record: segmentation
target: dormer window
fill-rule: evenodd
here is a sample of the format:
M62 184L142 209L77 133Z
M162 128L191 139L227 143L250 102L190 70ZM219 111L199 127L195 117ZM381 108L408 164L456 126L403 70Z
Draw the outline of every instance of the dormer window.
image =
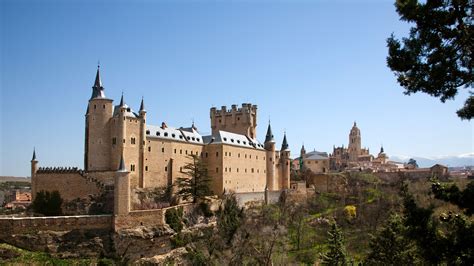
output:
M237 140L237 143L240 144L240 140Z
M150 131L148 129L146 132L147 135L150 135Z
M183 136L181 135L178 137L181 139L183 139Z
M195 137L192 137L192 140L195 141Z
M177 136L173 133L172 136L174 138Z
M234 141L234 139L231 139L232 144Z
M160 136L160 132L157 131L156 134L156 136Z
M187 140L190 140L190 137L188 135Z
M166 133L165 131L164 136L167 137L168 135L167 131Z
M227 138L225 137L222 139L225 141L227 141Z

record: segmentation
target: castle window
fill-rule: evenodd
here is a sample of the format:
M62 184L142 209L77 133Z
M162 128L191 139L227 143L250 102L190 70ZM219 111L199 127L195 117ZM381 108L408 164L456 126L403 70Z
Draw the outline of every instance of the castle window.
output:
M167 131L166 133L165 131L164 136L167 137L168 135Z
M185 152L186 156L188 153L188 151L186 149Z
M181 135L178 137L181 139L183 139L183 136Z
M240 121L240 117L238 117L237 120Z
M247 144L246 141L243 141L243 144L246 145Z
M96 105L94 105L94 109L96 109Z
M247 158L247 154L245 154L245 158Z
M148 166L145 166L145 171L148 171Z
M160 132L157 131L156 134L156 136L160 136Z
M175 155L177 151L175 148L174 151Z
M237 143L240 144L240 140L237 140Z
M105 109L105 105L103 105L103 109Z
M148 149L149 152L151 152L151 146L149 146Z
M249 156L249 159L251 159L251 153Z
M182 170L182 167L180 167L180 172L184 172Z
M229 172L231 172L231 168L229 168Z
M180 149L180 154L182 154L182 149Z
M232 144L234 141L234 139L231 139Z
M225 152L225 156L227 156L227 152Z
M208 152L206 152L205 155L206 158L208 158Z
M164 170L165 170L166 173L167 171L167 167L166 165Z
M192 137L192 140L195 141L195 137Z
M135 138L131 138L131 144L134 145L136 141L136 139Z
M163 146L162 151L163 154L165 150Z
M219 155L218 151L217 153L216 151L216 157L220 156Z
M223 122L221 121L223 120L219 119L219 123Z
M187 139L188 140L192 139L188 136Z
M172 136L174 139L176 135L173 133Z
M231 156L231 152L229 152L229 156Z
M251 172L254 173L254 168L251 168Z
M257 169L257 173L259 173L259 169Z
M258 160L258 156L256 156L256 160Z
M238 153L238 158L240 158L240 153Z
M239 168L237 168L237 174L239 172Z
M125 139L123 139L123 143L125 143Z
M247 173L247 168L245 168L245 173Z
M116 138L114 138L116 137L112 138L112 144L115 145L116 143Z
M199 143L200 139L200 138L196 138L196 139Z
M135 166L136 165L132 164L130 166L130 171L134 172L135 170Z
M190 151L190 154L193 155L193 151Z
M218 166L216 169L216 173L218 173Z
M225 137L222 139L225 141L227 141L227 138Z
M225 169L225 172L227 172L227 166Z

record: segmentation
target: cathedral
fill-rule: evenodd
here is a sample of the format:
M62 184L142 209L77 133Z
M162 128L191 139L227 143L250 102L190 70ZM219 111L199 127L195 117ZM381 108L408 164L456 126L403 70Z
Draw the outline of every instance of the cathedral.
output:
M127 195L135 188L147 188L164 187L175 184L178 178L186 177L183 167L192 161L192 156L199 156L206 165L208 173L212 180L211 189L216 196L226 192L243 193L286 190L290 185L290 152L285 133L280 150L277 150L270 124L263 143L258 141L256 132L257 120L257 106L246 102L240 107L233 105L229 109L225 106L210 109L210 115L212 134L202 136L194 124L189 127L172 127L163 122L160 126L147 124L147 112L143 98L137 113L127 104L122 94L119 104L114 104L112 99L107 98L102 85L99 66L88 104L85 119L84 169L65 167L39 167L35 152L31 164L32 188L33 197L41 190L58 190L65 201L81 198L102 193L106 190L114 190L116 196L123 194Z

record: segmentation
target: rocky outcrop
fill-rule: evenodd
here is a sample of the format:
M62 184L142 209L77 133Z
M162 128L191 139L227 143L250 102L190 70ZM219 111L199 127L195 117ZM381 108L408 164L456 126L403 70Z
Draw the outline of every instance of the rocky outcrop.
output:
M24 249L36 251L44 251L56 257L65 258L104 257L102 256L113 257L114 255L114 251L111 237L110 236L111 232L108 230L71 230L69 231L41 231L34 233L28 233L11 235L6 242L13 245Z
M141 226L130 229L123 229L114 234L113 239L117 256L121 258L123 262L132 262L142 258L165 254L171 251L172 248L170 238L175 232L167 225L162 226L157 226L151 227Z

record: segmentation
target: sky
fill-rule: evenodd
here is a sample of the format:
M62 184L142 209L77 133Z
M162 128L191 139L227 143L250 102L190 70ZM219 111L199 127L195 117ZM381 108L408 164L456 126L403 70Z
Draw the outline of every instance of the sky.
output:
M349 132L355 120L362 133L362 144L376 154L382 144L387 155L422 156L447 156L473 153L473 123L459 119L454 112L462 106L467 96L463 89L454 100L443 104L437 99L424 94L404 95L393 74L386 65L386 40L392 32L398 37L406 36L410 25L399 20L392 1L153 1L44 1L4 0L0 2L1 29L0 175L29 176L32 151L35 146L40 166L83 166L84 144L84 116L94 81L98 60L106 96L118 102L123 91L126 103L136 110L144 96L149 124L160 125L162 121L174 127L190 126L193 120L202 134L210 133L209 107L248 103L258 105L257 138L263 142L269 119L279 146L286 131L293 157L297 156L303 143L307 150L332 151L333 146L347 145Z

